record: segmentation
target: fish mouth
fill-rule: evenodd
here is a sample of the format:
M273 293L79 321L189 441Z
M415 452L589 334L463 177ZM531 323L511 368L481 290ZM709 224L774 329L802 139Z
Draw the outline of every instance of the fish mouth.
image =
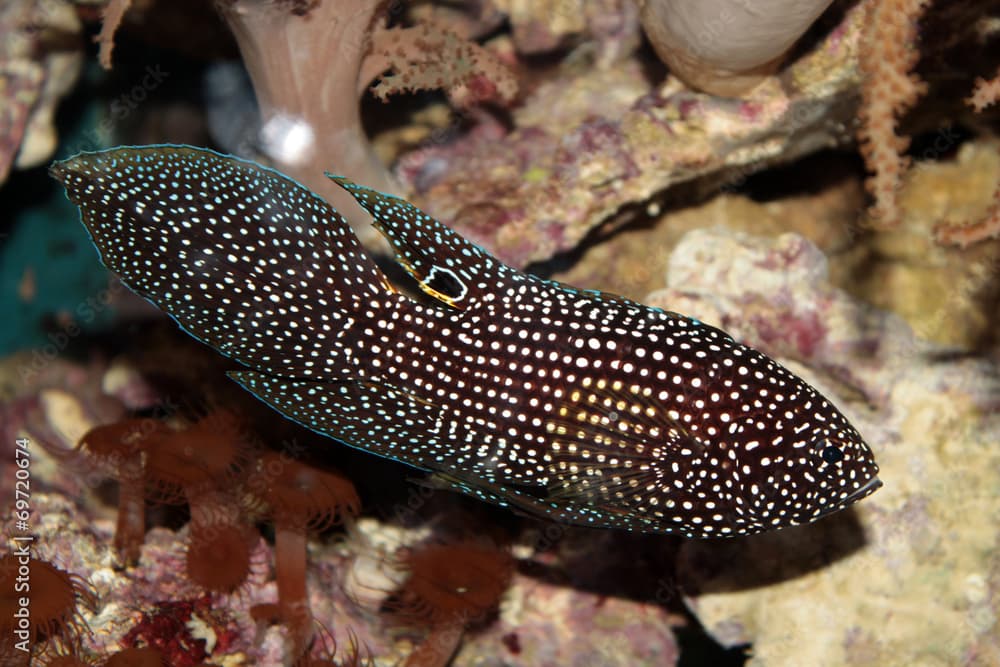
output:
M881 488L883 484L878 476L874 476L861 487L852 493L831 511L836 511L845 508L866 497Z
M861 487L852 493L842 501L832 506L828 506L825 510L815 517L818 518L832 514L846 508L856 502L878 490L883 484L879 478L873 477Z
M853 503L873 493L883 486L883 484L878 476L874 476L863 486L851 494L843 503L845 505Z

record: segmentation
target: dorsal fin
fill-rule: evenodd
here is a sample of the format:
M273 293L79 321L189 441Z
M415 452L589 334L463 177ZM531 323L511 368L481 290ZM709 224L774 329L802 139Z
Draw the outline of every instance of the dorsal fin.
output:
M507 267L478 246L460 236L445 225L404 200L357 184L341 176L327 173L328 177L347 191L374 218L374 226L389 240L397 254L396 259L418 282L422 290L449 306L466 310L495 289L495 281Z

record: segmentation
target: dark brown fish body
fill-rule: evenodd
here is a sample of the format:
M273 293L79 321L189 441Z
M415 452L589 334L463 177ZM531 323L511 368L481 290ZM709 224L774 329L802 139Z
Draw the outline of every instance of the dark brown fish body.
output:
M766 356L693 319L601 293L580 290L515 271L402 200L335 178L368 210L399 253L398 259L437 301L425 306L395 291L364 252L341 216L298 184L254 164L187 147L160 146L79 155L52 168L78 206L106 264L128 284L174 317L188 332L248 367L232 378L286 416L344 443L434 472L456 488L489 501L580 524L699 536L736 535L807 522L855 502L878 488L877 467L868 446L840 412L809 385Z

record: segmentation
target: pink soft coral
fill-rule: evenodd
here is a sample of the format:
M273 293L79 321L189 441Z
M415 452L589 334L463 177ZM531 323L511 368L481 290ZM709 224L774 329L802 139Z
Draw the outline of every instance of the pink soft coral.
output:
M264 148L279 169L288 173L328 200L352 220L368 220L351 198L322 175L328 169L382 191L399 194L401 188L372 150L363 129L359 99L375 78L391 69L395 73L384 77L375 90L380 98L401 91L432 88L447 89L455 101L465 104L490 96L510 100L517 88L511 73L484 49L452 32L424 23L410 28L386 28L386 3L375 0L222 0L220 10L235 35L262 109Z
M456 31L427 21L408 27L387 27L387 13L398 5L381 0L216 0L216 5L235 36L255 90L264 125L259 140L263 151L274 165L328 200L353 223L364 241L373 241L368 219L352 198L323 176L327 169L384 192L401 194L402 188L375 154L364 132L359 100L376 78L383 76L372 92L383 101L391 94L427 89L444 89L455 106L466 107L489 100L510 102L517 93L517 83L511 71L495 55ZM104 12L104 23L99 39L101 64L110 68L114 34L132 0L109 0Z

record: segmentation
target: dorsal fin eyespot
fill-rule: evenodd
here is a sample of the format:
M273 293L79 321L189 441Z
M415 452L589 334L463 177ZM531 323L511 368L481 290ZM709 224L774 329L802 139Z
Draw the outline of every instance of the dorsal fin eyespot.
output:
M468 287L451 269L433 266L428 273L427 279L420 285L431 295L452 305L462 301L468 292Z
M423 291L452 308L469 308L479 305L489 293L489 288L497 282L504 265L473 243L465 239L440 222L403 199L356 184L343 177L327 173L328 177L347 191L374 219L374 225L390 242L397 254L397 260L419 284Z

